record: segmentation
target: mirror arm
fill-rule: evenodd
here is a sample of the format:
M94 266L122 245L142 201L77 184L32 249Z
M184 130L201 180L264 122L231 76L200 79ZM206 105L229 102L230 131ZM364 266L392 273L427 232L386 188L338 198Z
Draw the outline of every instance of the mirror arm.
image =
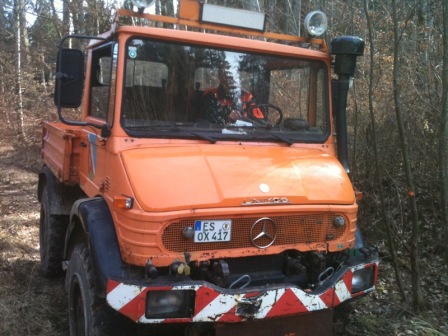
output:
M61 99L61 91L62 81L60 80L57 83L57 89L58 93L56 103L57 101L57 111L59 119L64 123L68 125L75 126L91 126L96 128L101 129L102 134L107 134L111 132L106 125L99 125L86 122L71 121L64 118L62 114ZM96 40L100 40L107 41L108 39L103 37L82 35L72 34L74 35L69 35L65 36L60 40L58 50L62 51L65 43L69 39L74 38L72 39ZM68 79L68 75L59 71L61 69L56 69L56 79L64 79ZM58 56L58 64L61 65L62 63L62 53L61 51Z

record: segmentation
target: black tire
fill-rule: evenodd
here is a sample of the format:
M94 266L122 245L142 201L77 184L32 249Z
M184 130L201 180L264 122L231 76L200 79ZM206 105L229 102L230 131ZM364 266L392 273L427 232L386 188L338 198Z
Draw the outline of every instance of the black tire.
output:
M95 286L93 266L88 247L82 243L75 246L71 255L66 274L66 289L68 293L68 308L70 336L113 336L118 335L122 336L135 335L135 331L136 325L119 313L108 306L105 299L99 298L95 292Z
M99 317L101 314L101 305L95 305L95 298L93 272L91 259L88 250L87 246L83 244L75 245L68 266L66 276L66 287L68 294L68 304L69 324L70 336L101 336L101 320Z
M42 193L40 215L40 232L39 236L40 240L40 249L41 269L44 275L48 277L62 274L62 259L66 229L67 229L69 216L59 215L52 215L50 209L50 203L47 186L45 186Z

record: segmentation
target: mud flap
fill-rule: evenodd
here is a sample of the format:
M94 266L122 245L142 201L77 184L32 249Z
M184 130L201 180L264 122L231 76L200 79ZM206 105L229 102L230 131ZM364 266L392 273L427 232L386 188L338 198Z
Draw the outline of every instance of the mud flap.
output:
M217 323L216 328L216 336L226 336L230 335L235 336L314 336L331 336L335 335L334 324L333 317L334 313L333 309L327 309L311 313L298 315L290 317L275 318L255 321L247 321L239 323Z

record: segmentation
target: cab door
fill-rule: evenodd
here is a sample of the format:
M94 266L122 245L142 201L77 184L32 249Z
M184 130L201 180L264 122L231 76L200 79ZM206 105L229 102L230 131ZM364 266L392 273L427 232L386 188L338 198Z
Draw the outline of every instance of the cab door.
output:
M114 83L113 79L115 71L112 70L116 64L117 48L117 44L111 42L88 51L89 53L86 77L86 90L85 113L85 120L91 124L103 126L103 130L97 127L87 126L83 127L83 140L81 144L83 148L82 160L80 170L80 181L83 188L89 196L94 196L102 193L103 188L107 174L107 168L108 156L106 148L107 131L111 126L113 122L114 98L115 94L111 89L116 87L110 84Z

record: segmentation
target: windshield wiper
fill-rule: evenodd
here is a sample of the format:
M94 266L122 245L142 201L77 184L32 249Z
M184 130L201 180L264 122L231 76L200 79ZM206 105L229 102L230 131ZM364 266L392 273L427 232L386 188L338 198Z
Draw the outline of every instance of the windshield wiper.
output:
M190 134L203 140L206 140L213 144L214 144L218 141L215 138L208 136L200 132L196 132L188 130L183 129L179 127L171 127L166 129L169 131L172 131Z
M262 135L267 135L271 137L286 143L290 146L295 142L291 140L291 138L284 136L278 133L271 133L273 127L271 124L263 125L257 124L253 124L251 125L247 125L243 126L239 125L238 126L234 125L226 125L226 128L230 129L234 129L245 130L250 129L260 132L257 134Z
M130 127L127 128L152 130L153 129L157 130L157 131L166 133L173 132L186 134L194 136L200 139L209 141L211 144L215 144L217 141L217 139L201 132L197 132L185 129L178 126L157 125L138 126ZM230 130L234 129L243 131L244 130L254 130L258 132L258 135L264 136L268 136L286 143L290 146L295 142L291 140L291 138L280 134L271 132L273 127L270 125L263 126L259 125L243 126L227 125L224 127ZM234 133L237 134L248 134L246 133ZM254 135L254 133L251 134Z
M290 146L294 143L291 139L291 138L284 136L278 133L272 133L273 126L270 124L266 124L268 125L255 125L251 127L255 129L256 130L264 130L263 135L268 135L271 137L279 140L285 142Z
M274 138L282 141L285 142L290 146L294 143L291 139L292 138L287 137L277 133L273 133L267 132L263 134L268 134L270 136Z
M187 134L192 135L200 139L208 141L213 144L217 142L215 138L208 136L200 132L190 131L175 125L159 124L161 125L152 125L130 126L126 128L135 130L139 132L146 131L153 131L160 132L165 134L169 134L169 132L174 132Z

